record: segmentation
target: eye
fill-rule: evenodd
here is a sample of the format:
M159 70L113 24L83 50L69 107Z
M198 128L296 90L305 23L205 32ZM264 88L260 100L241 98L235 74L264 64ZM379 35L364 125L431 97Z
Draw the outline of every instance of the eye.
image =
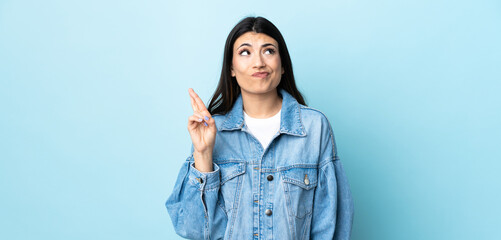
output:
M273 48L269 48L265 50L265 53L269 52L267 53L269 54L274 54L275 52L275 50Z
M239 52L239 56L240 55L244 56L249 55L249 51L247 50L243 50Z

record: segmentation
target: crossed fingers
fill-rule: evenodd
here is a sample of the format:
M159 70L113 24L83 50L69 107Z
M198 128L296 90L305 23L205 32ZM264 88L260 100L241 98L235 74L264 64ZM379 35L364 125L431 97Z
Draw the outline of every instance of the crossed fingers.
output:
M205 120L204 125L208 126L206 122L210 119L211 115L210 113L205 106L205 105L198 95L196 94L192 88L189 88L189 91L191 103L194 114L195 115L198 117L202 118Z

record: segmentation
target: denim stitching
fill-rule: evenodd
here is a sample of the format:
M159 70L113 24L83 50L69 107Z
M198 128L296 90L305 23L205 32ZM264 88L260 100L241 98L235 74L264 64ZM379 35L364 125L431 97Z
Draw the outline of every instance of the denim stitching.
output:
M286 208L287 212L287 216L289 221L289 230L291 231L292 239L294 239L295 233L295 227L294 222L291 216L294 215L289 211L292 211L290 207L288 207ZM284 190L284 194L286 202L286 206L290 206L290 198L287 192L289 191L288 188L287 184L282 181L281 182L282 186Z
M238 181L236 189L235 198L233 202L232 211L232 215L231 219L230 230L228 235L228 239L231 239L231 236L233 232L233 228L236 217L236 212L238 211L238 207L239 203L241 188L243 179L241 174L240 176L236 177L238 178Z
M312 213L311 213L307 215L307 219L305 220L305 224L303 233L302 237L303 235L302 239L308 239L308 236L310 231L311 223Z

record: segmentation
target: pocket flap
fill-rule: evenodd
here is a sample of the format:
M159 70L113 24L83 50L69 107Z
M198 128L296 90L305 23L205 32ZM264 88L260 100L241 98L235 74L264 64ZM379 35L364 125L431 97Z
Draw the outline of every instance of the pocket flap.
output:
M309 168L299 167L296 167L283 171L282 176L283 181L289 183L296 185L304 189L308 190L315 187L317 184L317 180L318 168Z
M245 163L231 162L228 163L218 164L220 168L221 180L220 179L221 185L222 185L233 178L242 174L245 173Z

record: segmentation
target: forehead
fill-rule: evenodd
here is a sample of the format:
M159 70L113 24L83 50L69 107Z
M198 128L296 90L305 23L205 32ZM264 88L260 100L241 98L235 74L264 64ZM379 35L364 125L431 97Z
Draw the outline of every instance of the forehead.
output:
M235 49L239 47L240 45L244 43L248 43L255 47L261 46L261 45L266 43L270 43L278 47L278 45L277 41L273 38L263 33L250 32L246 32L236 39L234 46Z

